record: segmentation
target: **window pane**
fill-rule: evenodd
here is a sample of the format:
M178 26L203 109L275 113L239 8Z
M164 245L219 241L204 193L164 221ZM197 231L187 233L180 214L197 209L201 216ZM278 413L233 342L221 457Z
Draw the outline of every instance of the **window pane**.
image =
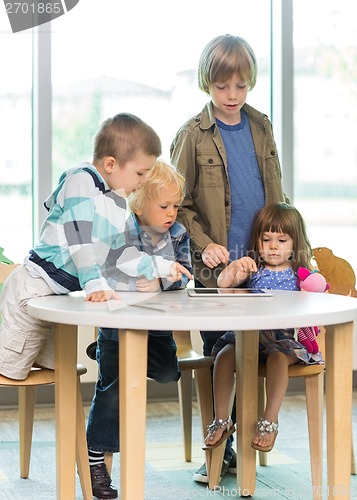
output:
M295 0L294 5L295 94L295 203L302 212L307 222L310 236L313 246L325 246L331 248L336 255L350 261L357 273L357 257L355 249L357 241L357 145L356 138L357 116L357 34L356 29L357 3L351 0L330 1L318 0L312 2L305 0Z
M17 262L22 262L24 256L32 246L32 207L31 203L32 161L32 112L31 107L32 65L32 34L30 30L23 33L12 34L6 16L1 16L0 21L0 65L1 69L0 88L0 130L1 144L0 167L0 246L4 248L4 255Z
M174 12L171 3L166 0L122 2L107 0L101 3L93 0L88 0L80 3L69 13L53 22L52 51L53 107L53 146L54 182L62 171L86 159L92 159L92 137L104 119L119 112L127 111L138 115L155 128L162 140L165 160L169 158L169 147L176 132L186 119L199 112L208 99L197 87L196 74L199 56L205 44L215 36L226 33L236 34L246 38L256 52L260 70L257 86L249 96L248 102L269 115L269 18L269 3L264 0L245 2L226 0L220 22L215 21L217 4L206 0L182 0Z

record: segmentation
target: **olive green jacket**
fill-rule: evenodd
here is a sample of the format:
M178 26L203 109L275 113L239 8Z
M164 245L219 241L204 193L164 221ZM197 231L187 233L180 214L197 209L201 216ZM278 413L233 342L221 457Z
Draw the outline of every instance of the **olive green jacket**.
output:
M201 259L202 252L209 243L216 243L227 247L227 236L230 223L231 210L230 205L230 187L228 179L227 160L224 144L215 121L212 104L210 101L200 113L185 123L179 130L171 145L171 162L183 175L186 179L186 193L185 198L179 210L178 219L188 230L191 240L192 263L195 277L203 284L207 286L216 286L216 279L222 269L220 265L212 271L204 265ZM272 130L272 126L267 116L244 103L243 109L246 113L249 121L259 167L264 187L266 204L281 201L289 201L283 193L281 170L276 146Z

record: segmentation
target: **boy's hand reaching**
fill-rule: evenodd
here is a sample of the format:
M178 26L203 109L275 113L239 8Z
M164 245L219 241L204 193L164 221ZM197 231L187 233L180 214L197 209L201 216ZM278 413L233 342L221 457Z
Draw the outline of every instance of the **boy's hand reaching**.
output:
M103 290L101 291L92 292L86 296L85 301L100 302L108 301L108 300L112 299L119 300L121 299L119 295L113 290Z
M224 246L213 243L208 245L203 251L202 254L202 260L204 264L208 267L212 269L220 264L227 264L229 259L229 252Z
M187 276L191 281L193 278L192 274L183 266L177 262L174 262L170 267L170 276L167 277L167 280L171 282L175 282L181 280L183 275Z
M136 287L138 291L143 292L154 292L160 290L160 280L157 278L150 280L144 277L140 278L136 281Z

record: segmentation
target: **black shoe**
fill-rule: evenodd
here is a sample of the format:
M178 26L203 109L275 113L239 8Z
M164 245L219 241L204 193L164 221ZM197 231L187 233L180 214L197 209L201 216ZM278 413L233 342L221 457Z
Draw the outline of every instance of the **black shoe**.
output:
M86 353L90 359L95 360L96 360L96 355L97 341L95 341L93 342L87 346L86 351Z
M206 464L204 463L193 475L193 480L197 482L208 484L209 480L208 479ZM222 478L229 470L229 466L230 464L225 460L223 460L220 478L219 480L220 482Z
M101 463L99 464L90 466L90 470L92 489L93 496L99 499L118 498L118 491L111 487L111 478L109 474L105 463Z
M227 472L231 474L237 474L237 459L236 452L235 452L232 447L231 453L232 451L232 455L229 463L229 467Z

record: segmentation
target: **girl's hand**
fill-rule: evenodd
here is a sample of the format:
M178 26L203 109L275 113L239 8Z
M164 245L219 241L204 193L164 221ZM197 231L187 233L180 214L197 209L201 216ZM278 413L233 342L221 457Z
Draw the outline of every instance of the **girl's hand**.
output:
M191 281L193 278L192 274L183 266L177 262L174 262L170 267L170 276L167 277L168 281L173 282L175 282L181 280L183 275L187 276Z
M136 281L136 287L138 291L143 292L154 292L160 290L160 280L157 278L150 280L144 277L140 278Z
M257 272L257 266L254 260L247 256L246 256L232 262L231 264L236 271L237 272L241 272L248 273Z
M85 301L100 302L108 301L108 300L112 299L119 300L121 299L119 295L113 290L103 290L101 291L92 292L86 296Z
M202 255L202 260L204 264L208 267L212 269L220 264L227 264L229 259L229 252L224 246L212 243L212 244L207 245L207 247L203 250Z
M243 257L239 259L234 261L227 266L220 274L217 280L217 285L220 287L234 287L239 285L248 279L250 274L257 271L257 266L254 260L249 257Z

